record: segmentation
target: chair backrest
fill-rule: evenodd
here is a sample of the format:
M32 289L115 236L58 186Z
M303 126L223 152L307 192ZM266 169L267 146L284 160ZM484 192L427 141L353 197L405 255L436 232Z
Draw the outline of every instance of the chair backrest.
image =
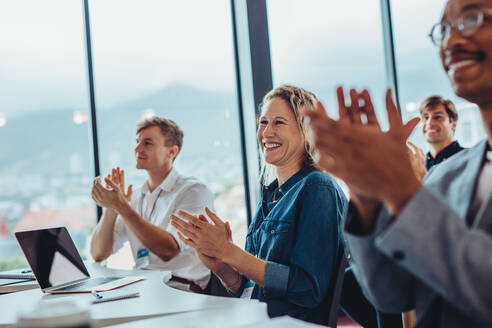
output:
M345 270L348 266L348 262L345 256L345 252L344 250L343 243L341 243L338 251L335 268L335 276L329 289L326 297L332 300L326 303L329 305L327 310L327 318L326 322L329 327L335 328L337 325L339 311L339 307L342 289Z

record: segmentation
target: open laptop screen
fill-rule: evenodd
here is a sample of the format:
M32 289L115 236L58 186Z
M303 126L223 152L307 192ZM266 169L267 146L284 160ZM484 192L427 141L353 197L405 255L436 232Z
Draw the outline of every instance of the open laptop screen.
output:
M89 274L66 228L61 227L46 229L16 232L15 235L40 286L43 289L55 286L89 277Z

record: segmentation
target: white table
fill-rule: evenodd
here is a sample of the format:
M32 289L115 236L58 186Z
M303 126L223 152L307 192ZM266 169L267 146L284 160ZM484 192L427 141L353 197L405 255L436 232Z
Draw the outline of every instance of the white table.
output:
M194 311L177 314L166 315L154 318L115 325L110 327L127 328L144 328L167 327L192 328L226 328L243 326L249 324L255 324L269 320L266 309L266 303L262 303L255 301L249 301L247 302L232 302L226 306L210 309Z
M175 324L180 321L180 327L191 323L190 318L204 318L198 312L182 315L184 313L192 311L215 310L209 313L215 322L220 322L222 316L226 316L230 313L226 320L234 320L232 314L243 313L244 315L236 316L241 324L264 320L268 318L265 304L261 304L255 301L236 299L196 294L175 289L164 284L163 279L166 273L158 271L139 270L129 271L107 269L96 263L92 263L87 265L92 277L105 276L117 276L140 275L147 276L145 280L121 288L127 291L136 291L140 292L140 297L90 305L91 315L97 327L112 325L166 315L162 320L170 320ZM39 288L10 294L0 295L0 327L9 327L15 323L17 314L23 309L34 305L40 301L71 297L92 300L93 296L89 294L53 295L43 294ZM134 321L130 327L137 327ZM229 327L234 323L229 321ZM203 326L204 321L199 324Z

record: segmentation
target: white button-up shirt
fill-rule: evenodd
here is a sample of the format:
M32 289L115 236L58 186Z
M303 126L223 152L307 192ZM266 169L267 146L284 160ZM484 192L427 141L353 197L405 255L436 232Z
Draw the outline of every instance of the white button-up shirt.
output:
M150 252L146 257L139 256L146 248L125 223L123 219L118 215L115 223L113 253L122 247L125 241L129 241L135 262L138 268L150 269L171 270L174 275L194 282L204 289L210 277L210 271L198 258L193 248L183 243L177 234L177 230L170 223L170 215L181 209L193 214L204 213L205 206L213 210L213 194L206 186L195 178L182 176L173 168L169 174L164 180L154 191L150 192L147 182L140 188L134 191L130 203L133 209L146 220L172 234L179 246L180 252L169 261L164 261L156 255Z

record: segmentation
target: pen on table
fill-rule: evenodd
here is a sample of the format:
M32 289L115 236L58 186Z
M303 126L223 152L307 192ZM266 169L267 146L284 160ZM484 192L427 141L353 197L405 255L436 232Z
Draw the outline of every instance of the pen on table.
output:
M23 270L22 269L21 274L31 273L33 271L29 269L25 269L27 270Z
M98 293L94 290L92 290L91 293L96 299L102 299L103 297L102 295Z

